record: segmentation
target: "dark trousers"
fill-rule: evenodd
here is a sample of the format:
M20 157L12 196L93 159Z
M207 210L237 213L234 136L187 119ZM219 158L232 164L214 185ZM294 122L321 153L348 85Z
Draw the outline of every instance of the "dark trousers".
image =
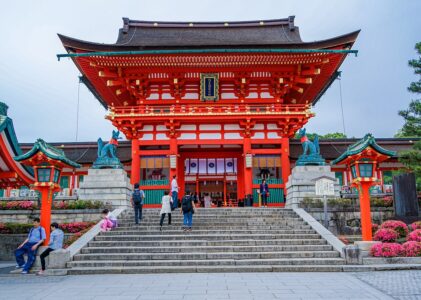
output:
M16 261L19 266L23 266L23 271L29 271L35 261L36 250L34 251L31 249L33 245L37 244L35 243L31 243L27 242L20 248L15 250L15 255ZM28 258L26 264L24 258L24 254L27 254Z
M45 259L48 255L49 257L50 252L51 252L55 250L51 248L47 248L40 256L41 264L43 272L45 269Z
M262 205L267 206L267 194L263 194L261 195L262 201Z
M143 205L139 204L135 204L134 206L135 218L135 223L138 224L139 224L139 220L143 219L142 218L142 209Z
M166 213L162 213L164 214L161 214L160 222L160 226L164 225L163 224L163 223ZM168 215L168 225L171 225L171 213L167 213Z

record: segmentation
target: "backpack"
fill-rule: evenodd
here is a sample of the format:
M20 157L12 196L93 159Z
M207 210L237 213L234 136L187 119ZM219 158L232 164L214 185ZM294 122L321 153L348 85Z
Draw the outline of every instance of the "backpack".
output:
M137 189L133 191L133 196L132 194L134 204L136 205L140 205L143 204L143 198L141 194L140 190Z
M191 201L192 201L190 196L188 195L187 195L183 197L182 202L182 211L186 213L192 211L192 205Z

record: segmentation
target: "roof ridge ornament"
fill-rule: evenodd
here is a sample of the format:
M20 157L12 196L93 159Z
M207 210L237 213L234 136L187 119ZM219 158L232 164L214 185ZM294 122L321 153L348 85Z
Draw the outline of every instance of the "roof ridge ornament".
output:
M8 105L6 103L2 102L0 102L0 115L5 116L7 116Z

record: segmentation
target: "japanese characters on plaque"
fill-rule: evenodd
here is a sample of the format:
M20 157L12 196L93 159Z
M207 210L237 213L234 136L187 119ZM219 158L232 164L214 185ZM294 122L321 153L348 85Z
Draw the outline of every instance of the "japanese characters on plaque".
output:
M201 101L215 101L219 100L219 74L215 73L204 73L200 74L200 97Z

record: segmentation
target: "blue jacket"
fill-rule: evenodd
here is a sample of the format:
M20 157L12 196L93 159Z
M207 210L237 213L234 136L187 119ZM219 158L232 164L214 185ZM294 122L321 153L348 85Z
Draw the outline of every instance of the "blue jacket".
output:
M267 183L263 184L264 183L260 184L260 191L261 195L267 195L269 191L268 186L268 184Z
M50 248L54 250L61 249L63 246L64 234L62 230L57 228L58 229L53 230L50 235L50 240L48 246Z

